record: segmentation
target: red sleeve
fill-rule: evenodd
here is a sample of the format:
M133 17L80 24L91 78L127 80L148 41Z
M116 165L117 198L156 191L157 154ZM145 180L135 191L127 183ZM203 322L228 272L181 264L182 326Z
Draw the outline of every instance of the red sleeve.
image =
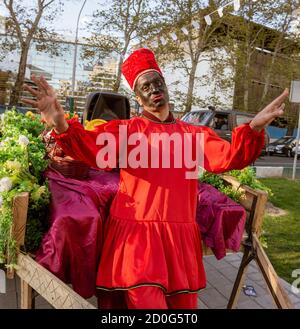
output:
M201 132L204 132L204 169L210 172L216 173L220 173L235 169L242 169L253 163L257 159L260 154L265 142L264 133L265 135L264 128L262 131L258 132L252 129L248 122L233 129L231 143L221 138L211 129L207 127L201 127Z
M98 153L103 146L96 144L98 136L102 133L107 133L111 134L116 142L116 148L113 152L118 152L119 144L119 127L121 124L128 125L128 120L113 120L107 123L97 126L95 130L91 131L85 130L83 126L75 119L72 119L68 121L69 126L66 132L57 135L53 129L51 134L56 140L56 141L62 148L65 153L73 158L84 162L88 164L89 166L97 168L97 164L96 159ZM115 155L118 157L118 154Z

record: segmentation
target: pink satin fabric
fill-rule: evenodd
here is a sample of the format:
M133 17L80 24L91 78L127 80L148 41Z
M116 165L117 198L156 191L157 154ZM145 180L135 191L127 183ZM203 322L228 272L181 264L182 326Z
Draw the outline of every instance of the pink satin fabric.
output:
M236 252L239 250L243 234L246 221L246 212L244 208L209 184L199 183L198 186L198 202L197 207L196 220L200 227L202 238L206 246L210 247L218 260L226 256L226 248Z
M110 205L114 196L117 192L119 181L119 174L115 172L108 173L103 171L90 170L89 174L90 178L82 181L74 179L66 178L59 173L53 170L47 170L46 175L49 181L49 186L52 197L50 208L51 213L50 220L51 227L44 237L41 245L36 254L36 258L37 262L46 268L60 279L66 283L72 283L73 289L84 298L89 298L95 294L95 286L97 270L100 256L103 230L103 222L108 217Z

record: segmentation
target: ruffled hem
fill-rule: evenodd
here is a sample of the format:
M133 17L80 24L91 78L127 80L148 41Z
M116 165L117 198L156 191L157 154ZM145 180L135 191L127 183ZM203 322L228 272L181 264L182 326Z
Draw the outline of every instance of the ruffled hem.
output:
M196 292L205 287L206 281L202 258L201 234L197 222L191 222L187 223L167 222L129 221L120 219L110 216L105 228L105 239L98 272L96 285L98 289L111 290L126 290L141 286L158 286L162 288L166 295L183 292Z

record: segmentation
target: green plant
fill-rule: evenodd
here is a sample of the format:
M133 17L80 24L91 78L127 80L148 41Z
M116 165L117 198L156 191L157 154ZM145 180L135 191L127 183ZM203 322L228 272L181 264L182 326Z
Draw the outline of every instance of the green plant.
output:
M266 191L269 195L270 196L272 196L272 192L271 189L266 186L258 180L257 181L255 171L252 167L247 167L241 170L232 170L228 172L229 175L235 177L242 185L246 185L254 189L258 189Z
M199 177L201 181L202 182L207 183L213 186L218 189L218 190L232 199L237 202L239 202L241 197L243 196L243 193L239 191L234 189L230 186L225 185L223 180L220 175L215 174L207 172L205 172Z
M203 182L207 183L213 186L226 195L238 203L243 195L243 193L238 190L234 189L230 186L225 185L224 181L221 176L222 175L217 174L209 173L211 172L204 171L199 175L199 179ZM241 170L232 170L226 173L227 174L234 177L239 181L241 185L246 185L254 189L260 189L266 191L271 196L273 195L271 189L266 186L262 183L256 179L255 172L252 168L248 167Z
M17 248L16 243L10 234L13 217L12 210L12 203L15 196L22 192L30 192L30 197L28 215L26 238L26 248L29 250L34 250L40 242L43 230L43 226L41 218L45 215L45 211L48 207L50 195L47 185L43 180L42 173L47 167L46 152L45 147L39 135L44 129L39 117L32 114L24 115L12 110L1 115L0 130L0 233L0 263L4 264L8 267L14 267L16 260Z

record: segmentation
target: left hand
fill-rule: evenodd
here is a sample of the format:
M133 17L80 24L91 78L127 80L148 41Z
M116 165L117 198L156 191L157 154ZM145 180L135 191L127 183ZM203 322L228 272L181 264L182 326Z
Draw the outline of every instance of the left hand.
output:
M283 93L268 105L256 115L250 123L250 126L253 130L260 131L268 125L276 118L283 115L284 114L284 110L285 104L283 103L289 94L289 90L285 89Z

